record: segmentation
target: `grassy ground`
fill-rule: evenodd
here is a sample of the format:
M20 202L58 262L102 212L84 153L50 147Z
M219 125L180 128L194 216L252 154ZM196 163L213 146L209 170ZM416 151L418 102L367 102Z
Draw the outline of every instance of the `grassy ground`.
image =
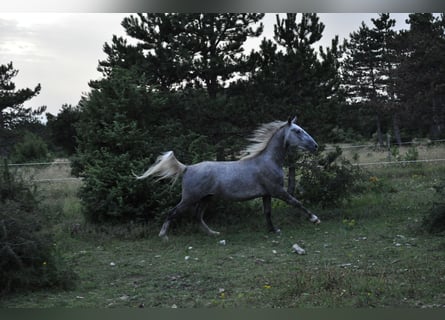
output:
M143 305L147 307L354 307L443 307L445 299L445 238L420 232L419 227L436 196L432 187L445 179L445 169L442 165L373 169L366 184L369 191L355 197L341 208L329 210L314 210L324 222L316 227L302 220L292 211L276 203L273 218L282 231L281 235L266 233L264 220L258 205L253 205L258 214L247 217L237 226L229 225L223 221L212 227L223 233L217 237L210 237L200 232L198 226L187 224L171 230L169 242L162 242L157 236L159 225L145 227L136 225L92 227L83 222L79 200L76 196L77 183L43 183L39 185L43 195L42 205L52 217L56 251L71 265L79 277L76 289L68 291L45 290L27 293L19 293L1 298L0 307L137 307ZM307 255L297 255L291 248L295 242L306 250Z

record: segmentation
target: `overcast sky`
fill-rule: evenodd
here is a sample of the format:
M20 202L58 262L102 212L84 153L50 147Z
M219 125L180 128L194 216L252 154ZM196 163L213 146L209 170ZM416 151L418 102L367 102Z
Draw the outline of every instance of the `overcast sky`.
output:
M0 64L5 64L12 61L19 73L14 80L17 88L34 88L39 82L42 86L41 94L25 103L26 106L37 107L43 105L47 105L47 111L56 115L63 104L77 105L82 94L89 91L88 82L93 79L97 79L101 76L96 70L99 61L106 57L102 50L104 42L111 42L112 35L125 36L124 30L120 24L123 18L131 14L124 13L0 13ZM378 14L364 13L332 13L318 15L325 26L323 37L319 44L325 46L330 45L331 40L335 35L339 35L340 39L347 38L350 32L358 30L362 20L371 27L371 18L375 18ZM272 38L275 19L275 14L267 14L263 21L265 26L263 34L259 39L250 40L247 44L247 50L256 49L263 37ZM398 13L390 15L397 20L396 29L402 29L406 28L405 20L409 14Z

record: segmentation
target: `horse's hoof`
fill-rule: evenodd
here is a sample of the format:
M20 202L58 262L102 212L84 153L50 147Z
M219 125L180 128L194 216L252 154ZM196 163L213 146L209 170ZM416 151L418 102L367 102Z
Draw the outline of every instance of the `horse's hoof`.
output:
M271 233L274 233L280 235L281 233L281 229L274 227L270 227L268 231Z
M314 215L308 220L311 222L317 225L321 223L320 219L316 216Z

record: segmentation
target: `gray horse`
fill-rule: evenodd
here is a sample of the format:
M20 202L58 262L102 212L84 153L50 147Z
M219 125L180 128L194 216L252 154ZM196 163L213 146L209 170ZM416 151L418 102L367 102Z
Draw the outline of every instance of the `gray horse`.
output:
M219 233L210 229L204 221L203 216L210 199L216 197L227 200L242 201L262 197L263 201L263 209L269 231L280 232L273 225L271 219L271 197L280 199L292 206L302 210L310 221L316 224L320 223L318 217L305 208L299 201L288 193L284 187L284 173L282 169L286 152L289 147L294 147L313 152L317 150L318 145L308 133L295 123L296 117L285 122L277 121L265 124L258 128L250 140L253 143L244 150L242 158L237 161L206 161L191 165L184 165L176 159L172 151L167 152L158 157L155 164L148 169L142 176L136 176L137 179L144 179L150 176L157 176L158 180L169 178L175 181L182 175L182 198L178 205L169 211L168 215L160 231L159 236L167 239L167 231L172 220L179 215L194 207L204 231L211 235L218 235Z

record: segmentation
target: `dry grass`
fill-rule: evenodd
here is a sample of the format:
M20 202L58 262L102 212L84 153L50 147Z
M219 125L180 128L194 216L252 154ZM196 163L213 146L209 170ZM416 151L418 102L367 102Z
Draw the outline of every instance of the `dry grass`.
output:
M370 163L392 161L396 161L394 154L398 152L399 160L403 160L406 154L413 148L418 152L418 160L422 160L445 159L445 143L429 144L423 143L421 144L404 145L400 147L392 146L392 151L388 151L387 149L381 149L373 146L369 146L369 144L362 144L365 146L360 146L360 144L337 144L343 151L342 155L347 159L354 163L362 164L363 163ZM327 145L325 149L330 149L335 148L336 145ZM395 148L398 149L395 153Z

